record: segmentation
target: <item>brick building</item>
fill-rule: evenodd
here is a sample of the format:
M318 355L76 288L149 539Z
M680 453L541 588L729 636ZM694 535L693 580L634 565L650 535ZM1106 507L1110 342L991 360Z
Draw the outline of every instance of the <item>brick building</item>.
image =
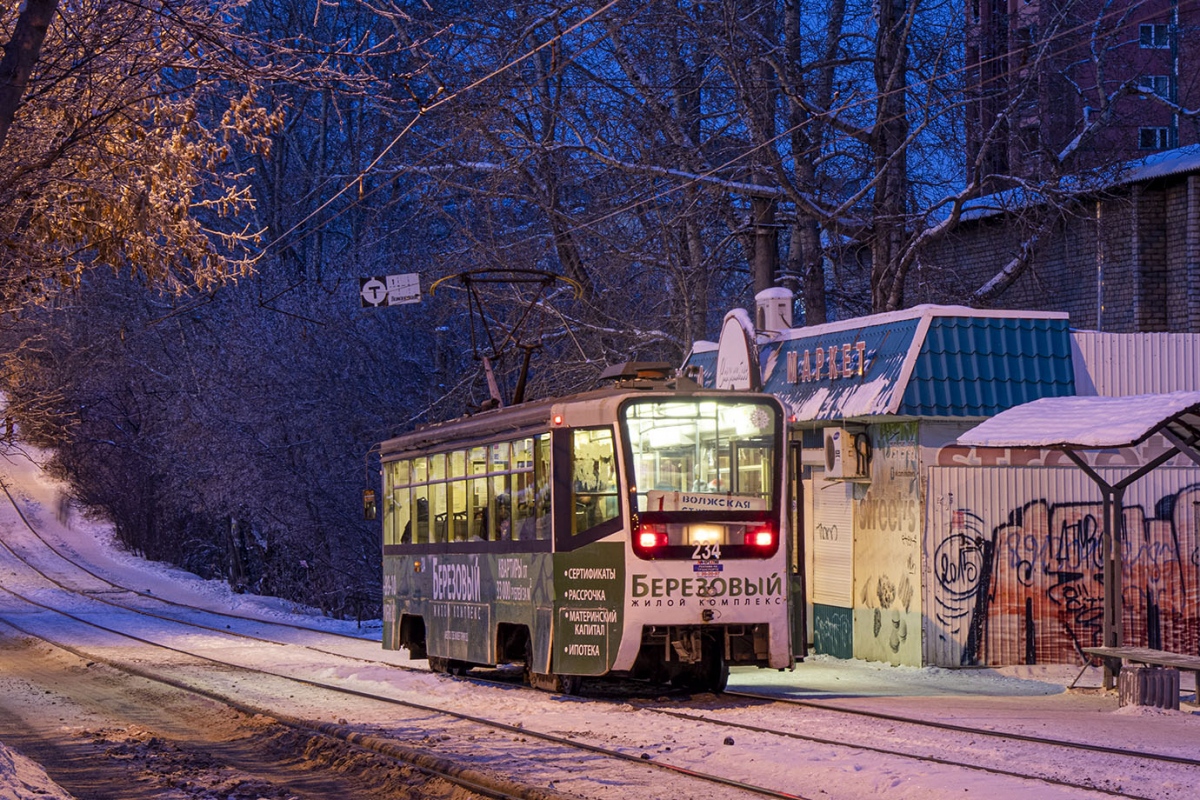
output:
M1064 207L1054 208L1036 198L1009 192L982 198L947 237L927 248L910 276L905 303L961 303L1019 254L1034 232L1038 235L1023 273L990 304L995 308L1067 311L1074 327L1111 332L1200 332L1200 144L1150 156L1122 167L1111 180Z
M966 161L969 174L979 158L980 175L993 189L1012 184L1006 177L1039 178L1058 172L1080 172L1199 142L1197 120L1177 112L1200 106L1200 5L1172 0L1111 3L1103 0L968 0L965 4L966 128ZM1056 157L1071 149L1072 143L1090 124L1097 131L1059 164Z

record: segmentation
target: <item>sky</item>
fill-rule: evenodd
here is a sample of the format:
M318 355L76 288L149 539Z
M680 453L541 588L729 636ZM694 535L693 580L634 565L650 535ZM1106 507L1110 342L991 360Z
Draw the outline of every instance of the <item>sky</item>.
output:
M218 633L188 632L188 643L252 667L282 670L318 681L473 714L620 748L632 754L773 785L808 797L855 798L885 795L891 800L957 798L1082 798L1102 795L908 759L837 743L869 737L875 747L903 746L1000 767L1041 762L1036 747L941 732L916 732L823 710L752 707L711 695L655 701L561 696L485 686L397 666L424 667L404 654L381 650L378 622L337 621L277 599L232 593L227 586L119 551L108 526L73 515L63 524L57 516L59 489L27 459L0 460L0 473L32 524L53 543L97 573L125 586L204 608L361 635L364 639L335 645L354 659L323 654L296 645L331 646L316 633L276 631L254 622L221 622L293 643L286 647L240 643L232 647ZM908 718L926 718L1072 740L1195 756L1200 738L1200 715L1192 703L1178 711L1118 706L1116 696L1099 691L1100 671L1088 670L1080 679L1081 690L1065 690L1079 669L1068 665L959 670L905 667L816 656L788 671L734 668L729 686L877 710ZM725 796L690 794L689 784L634 763L577 770L577 764L544 756L544 748L533 738L471 735L469 744L440 739L446 725L423 714L366 700L329 699L318 692L279 694L270 678L240 675L231 685L226 676L196 672L185 676L206 687L304 719L339 720L366 731L405 731L405 744L483 764L500 763L523 778L588 798L637 798ZM1089 754L1064 764L1047 755L1043 770L1069 778L1083 771L1110 786L1124 786L1140 797L1194 798L1200 770L1147 764L1132 767L1104 754ZM38 766L0 744L0 800L70 797L52 784ZM22 622L99 654L129 651L129 644L44 614ZM684 713L773 726L831 740L826 744L727 730L654 712L648 705ZM9 542L27 545L34 541L11 507L0 508L0 534ZM178 636L178 623L136 620L138 634L151 639ZM99 622L115 628L130 625L126 611L96 610ZM35 579L6 569L6 585L35 590ZM95 604L90 597L58 597L54 600L82 610ZM202 612L188 611L186 619L204 620Z

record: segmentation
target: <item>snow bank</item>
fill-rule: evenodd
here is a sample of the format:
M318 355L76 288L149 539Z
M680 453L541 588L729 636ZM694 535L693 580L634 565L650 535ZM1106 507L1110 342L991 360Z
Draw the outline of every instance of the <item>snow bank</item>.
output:
M72 796L63 790L35 763L0 743L0 800L68 800L72 800Z

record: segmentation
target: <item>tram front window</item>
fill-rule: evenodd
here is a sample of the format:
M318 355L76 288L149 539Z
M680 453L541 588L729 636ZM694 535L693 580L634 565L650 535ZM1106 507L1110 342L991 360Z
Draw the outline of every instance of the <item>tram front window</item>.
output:
M628 443L639 516L645 544L713 551L718 547L745 546L761 541L773 550L778 545L776 481L779 459L779 430L782 422L776 407L768 402L700 400L650 400L633 402L624 407L622 420Z

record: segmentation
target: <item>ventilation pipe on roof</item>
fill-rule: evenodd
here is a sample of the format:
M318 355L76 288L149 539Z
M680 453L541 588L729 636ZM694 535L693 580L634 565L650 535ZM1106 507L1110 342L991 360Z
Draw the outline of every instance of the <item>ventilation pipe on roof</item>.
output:
M757 333L762 334L776 333L792 328L792 318L793 294L789 289L781 287L774 287L758 292L755 296L756 307L755 326Z

